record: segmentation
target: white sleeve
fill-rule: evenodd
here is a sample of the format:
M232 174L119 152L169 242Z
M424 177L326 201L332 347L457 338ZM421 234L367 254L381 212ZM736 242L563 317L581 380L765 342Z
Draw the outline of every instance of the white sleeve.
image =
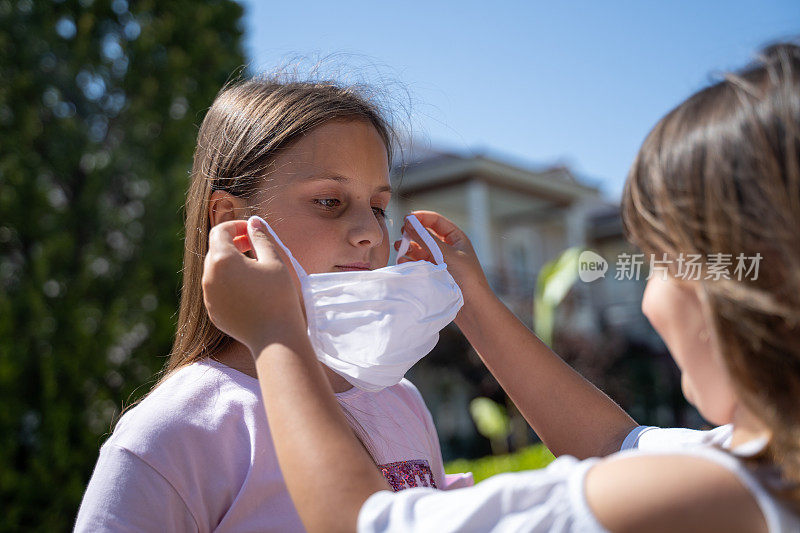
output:
M605 532L588 507L583 490L586 472L599 460L594 459L578 462L574 457L562 456L542 470L502 474L483 481L475 486L454 491L439 491L428 488L415 488L398 492L382 491L372 495L361 508L358 519L358 532L430 531L438 533L468 531L504 532L508 531L523 532L552 531L565 532Z
M75 524L75 532L90 532L199 531L198 525L181 497L168 480L135 454L119 446L107 445L102 447L97 463L84 495Z
M732 425L728 424L706 431L681 428L662 428L651 426L639 426L633 429L626 437L621 446L620 451L635 449L646 451L661 452L669 452L699 445L714 444L724 446L729 444L732 432Z

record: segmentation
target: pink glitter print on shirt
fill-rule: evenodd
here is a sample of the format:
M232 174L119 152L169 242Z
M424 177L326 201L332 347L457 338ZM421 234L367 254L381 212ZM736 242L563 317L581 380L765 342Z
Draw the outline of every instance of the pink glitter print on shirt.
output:
M427 460L410 460L378 465L383 475L395 492L408 488L421 487L426 487L437 488L430 468Z

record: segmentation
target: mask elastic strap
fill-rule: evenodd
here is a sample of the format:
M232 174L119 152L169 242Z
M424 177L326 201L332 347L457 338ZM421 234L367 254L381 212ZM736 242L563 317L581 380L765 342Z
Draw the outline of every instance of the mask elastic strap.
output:
M284 244L269 224L262 218L256 215L250 218L256 218L263 223L278 244L288 256L299 278L302 280L307 277L307 274L303 268L295 258L289 249Z
M424 228L415 215L408 215L406 218L411 224L426 245L433 257L435 262L439 265L444 264L444 259L440 249L428 231ZM397 257L399 258L406 254L410 246L411 239L407 233L408 232L403 232L402 241L397 253Z

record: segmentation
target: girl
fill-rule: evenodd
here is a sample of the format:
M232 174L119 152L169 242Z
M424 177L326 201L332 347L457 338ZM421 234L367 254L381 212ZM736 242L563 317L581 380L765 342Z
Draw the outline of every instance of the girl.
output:
M532 531L799 531L800 497L800 259L800 47L786 43L766 49L758 63L692 96L662 119L646 139L629 174L622 203L626 234L647 253L668 254L676 266L665 280L657 275L650 278L641 306L682 370L684 394L708 420L722 426L707 432L639 427L610 400L576 374L510 314L490 291L466 236L449 221L431 212L417 215L441 241L441 250L466 302L456 321L539 435L560 458L544 470L500 475L471 488L445 493L423 488L391 494L348 429L311 354L295 293L281 288L289 278L270 241L254 219L247 228L256 247L258 260L244 258L231 243L241 224L222 224L213 231L204 275L205 303L218 326L248 346L254 358L279 458L289 490L308 529L316 531L388 531ZM708 266L697 281L681 279L680 254L721 254L764 257L758 275L719 277ZM280 320L264 305L246 295L255 288L271 291L285 303ZM296 387L310 392L289 409L275 400ZM243 299L259 312L242 312L231 303ZM425 249L413 247L409 259L428 259ZM265 331L262 313L270 319Z
M389 173L393 131L376 106L352 88L329 83L291 82L253 79L222 89L201 125L187 199L183 289L175 343L162 379L147 397L122 417L110 438L104 444L77 517L76 530L298 531L303 529L283 481L261 400L254 363L246 347L213 326L201 298L201 279L210 228L258 213L268 219L307 273L371 270L385 266L390 256L385 211L391 196ZM383 474L396 490L410 486L444 487L444 474L437 436L430 415L414 385L405 380L376 392L363 392L327 367L319 367L359 440L371 454L370 468ZM259 290L250 295L259 298L258 307L241 300L241 309L256 313L261 306L277 312L283 307L279 296ZM289 406L305 393L295 388L275 401ZM286 280L288 287L299 282L296 278Z

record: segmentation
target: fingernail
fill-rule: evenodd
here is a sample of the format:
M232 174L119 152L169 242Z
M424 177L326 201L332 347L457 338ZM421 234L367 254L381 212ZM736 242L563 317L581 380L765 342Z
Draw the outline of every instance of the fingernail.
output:
M253 229L258 231L262 231L262 232L266 230L266 226L264 221L260 216L254 215L249 218L248 222Z

